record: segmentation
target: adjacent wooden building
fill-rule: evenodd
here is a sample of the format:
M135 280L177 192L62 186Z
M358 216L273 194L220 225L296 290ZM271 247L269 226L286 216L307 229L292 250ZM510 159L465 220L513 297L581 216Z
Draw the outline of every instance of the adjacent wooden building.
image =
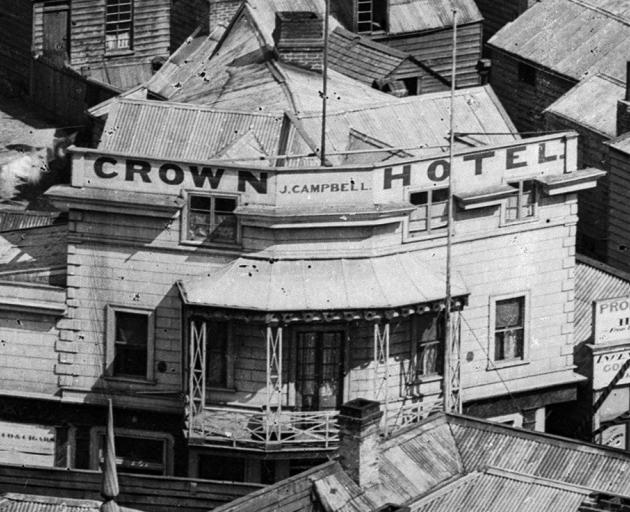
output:
M412 56L430 68L441 77L450 80L452 71L453 7L457 10L457 87L480 85L480 79L477 69L477 63L481 57L482 47L483 18L474 1L468 0L426 2L419 0L385 0L381 1L347 0L333 0L332 6L336 16L345 28L353 32L364 35Z

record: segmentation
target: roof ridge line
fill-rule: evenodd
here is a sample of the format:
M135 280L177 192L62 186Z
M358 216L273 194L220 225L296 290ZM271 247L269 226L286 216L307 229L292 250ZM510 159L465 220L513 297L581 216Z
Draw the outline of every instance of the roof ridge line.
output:
M621 16L601 7L592 4L585 0L569 0L572 2L604 15L609 17L627 26L630 26L630 19Z

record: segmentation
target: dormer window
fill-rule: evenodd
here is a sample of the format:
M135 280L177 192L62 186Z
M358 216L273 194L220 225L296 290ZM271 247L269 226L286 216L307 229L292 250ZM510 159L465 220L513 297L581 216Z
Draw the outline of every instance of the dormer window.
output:
M382 31L386 31L387 27L387 0L357 0L356 23L356 32L361 33L370 33Z

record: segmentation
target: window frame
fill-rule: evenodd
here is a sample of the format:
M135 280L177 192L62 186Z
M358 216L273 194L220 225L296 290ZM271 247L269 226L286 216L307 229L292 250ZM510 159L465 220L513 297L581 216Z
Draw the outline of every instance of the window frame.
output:
M516 188L513 195L504 200L501 212L501 225L506 226L530 222L534 221L538 219L538 201L540 196L540 192L537 180L530 178L506 182L507 185ZM532 213L531 215L523 216L523 211L524 183L530 181L532 187L530 192ZM517 217L514 219L508 219L508 213L510 197L517 197Z
M106 0L105 3L103 29L103 42L106 56L126 55L134 53L134 24L135 20L134 11L134 0ZM116 35L127 32L116 28L112 29L107 27L116 26L124 23L129 23L129 27L128 31L129 35L127 47L119 48L110 48L108 45L108 35ZM108 21L108 8L110 4L119 8L121 4L129 4L129 19L113 21Z
M421 315L413 315L411 322L411 365L408 385L414 385L442 379L444 374L444 352L445 338L444 325L442 325L442 331L440 334L438 326L437 339L433 340L427 340L423 341L419 339L420 333L420 328L419 323ZM431 345L434 344L439 344L437 363L438 367L436 372L424 375L418 375L419 362L419 347L422 345ZM436 322L444 322L444 318L440 319L441 312L430 312L425 314L436 315ZM439 338L441 333L442 339Z
M145 383L155 383L155 311L150 308L108 304L106 307L106 339L105 362L105 369L104 374L108 379L126 381ZM144 377L124 374L116 374L114 371L114 362L116 354L116 312L143 315L147 316L147 342L146 347L147 355L146 368L146 373Z
M186 245L191 245L203 247L232 248L240 247L241 241L241 227L239 217L234 213L236 225L236 235L233 242L195 240L188 238L188 227L190 216L190 201L193 196L209 197L211 201L211 212L214 217L214 202L217 198L222 199L234 199L236 204L234 212L239 206L239 200L240 196L238 194L222 193L215 193L203 191L189 190L183 190L184 205L181 211L180 243Z
M166 432L152 431L121 428L114 428L114 436L135 439L155 441L160 440L164 442L164 447L162 456L163 476L168 476L173 475L174 467L174 439L172 435ZM99 440L106 437L106 428L101 426L97 426L90 429L90 467L94 470L99 470L101 464L104 459L101 457L102 447ZM124 473L124 468L119 468L117 463L117 468L119 472ZM143 473L133 473L137 475Z
M441 187L434 187L427 189L416 189L408 191L408 203L416 209L422 208L426 208L426 229L422 230L415 230L411 228L412 219L411 218L412 212L409 213L406 220L407 224L405 232L406 232L406 237L413 239L424 237L445 235L448 227L448 186ZM431 220L433 217L431 214L431 209L436 203L433 202L433 196L436 191L447 191L447 198L445 203L447 210L447 219L445 225L434 228L431 227ZM412 194L427 192L427 204L419 206L412 203L411 200ZM441 201L436 204L443 203Z
M525 290L508 294L494 295L489 297L489 305L488 346L488 361L487 370L491 371L501 367L517 366L529 363L529 350L531 335L531 294L529 290ZM523 323L523 339L522 358L502 359L498 360L495 358L496 350L495 339L496 329L496 310L497 302L513 299L523 299L523 306L524 310L522 315Z

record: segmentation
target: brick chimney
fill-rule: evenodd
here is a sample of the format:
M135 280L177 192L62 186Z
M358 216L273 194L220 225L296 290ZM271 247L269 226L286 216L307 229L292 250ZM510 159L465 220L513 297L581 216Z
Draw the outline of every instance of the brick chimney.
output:
M219 26L227 27L239 8L243 0L208 0L209 4L209 31L210 33Z
M382 414L379 402L358 398L345 403L341 406L338 421L340 429L340 443L338 451L341 465L355 482L362 488L367 488L379 482L379 424Z
M630 61L628 61L626 65L626 79L624 99L617 102L617 121L616 125L617 129L617 136L619 136L630 131Z
M324 36L323 19L318 13L309 11L284 11L276 13L275 28L273 35L276 54L281 61L315 71L323 71L323 56Z

